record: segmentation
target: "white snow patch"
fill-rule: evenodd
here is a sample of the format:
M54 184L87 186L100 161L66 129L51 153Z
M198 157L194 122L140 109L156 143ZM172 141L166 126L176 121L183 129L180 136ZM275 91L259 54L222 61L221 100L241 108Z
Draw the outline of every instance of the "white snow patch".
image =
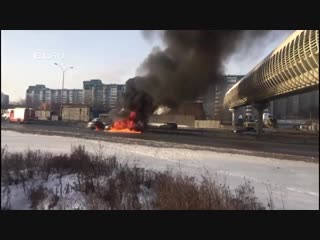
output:
M75 174L66 175L61 177L61 185L60 183L60 179L57 174L53 174L49 176L48 181L41 179L35 179L26 183L25 191L22 184L12 185L9 186L10 192L10 209L19 210L31 210L31 203L28 197L28 189L32 189L31 188L32 183L36 189L40 184L45 189L47 189L48 197L43 200L36 208L40 210L59 209L64 210L77 209L82 210L86 209L85 195L77 191L74 191L72 187L77 180L77 178ZM54 194L60 197L56 205L51 208L48 207L52 201L51 200ZM1 209L5 204L7 195L1 198ZM5 187L1 187L2 192Z
M200 150L197 151L188 149L155 147L132 144L133 145L125 144L67 137L17 133L12 131L1 131L1 147L7 146L10 152L17 151L24 151L28 149L39 149L56 153L70 153L71 147L79 145L85 145L87 151L95 153L100 152L105 155L112 155L116 156L118 161L130 164L135 164L139 167L160 171L171 169L175 172L180 172L198 178L208 173L214 176L221 182L225 182L233 189L244 183L245 179L250 181L255 188L256 195L262 202L266 203L269 196L268 192L272 192L272 196L276 208L282 209L284 204L284 209L319 209L319 164L299 161L282 160L273 158L260 157Z

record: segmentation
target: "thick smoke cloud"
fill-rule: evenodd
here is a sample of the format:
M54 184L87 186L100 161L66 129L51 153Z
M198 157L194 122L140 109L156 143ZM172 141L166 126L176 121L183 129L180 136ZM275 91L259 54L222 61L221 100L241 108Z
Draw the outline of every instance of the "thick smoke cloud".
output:
M225 73L232 74L246 74L267 56L274 49L290 35L295 30L272 30L274 31L269 31L267 35L262 38L258 35L256 40L251 38L250 34L255 34L250 32L257 32L255 31L248 31L249 36L246 38L244 38L240 44L241 48L237 47L237 49L225 62L226 69Z
M126 86L126 94L124 98L124 107L130 110L137 111L141 119L146 120L151 113L160 105L165 105L169 107L175 107L184 101L193 100L206 92L209 85L219 81L223 72L223 62L239 48L249 47L251 42L266 35L269 31L217 30L206 31L194 30L168 30L159 32L148 31L143 33L144 37L151 38L157 36L161 37L166 45L166 49L154 48L138 69L138 76L127 81Z

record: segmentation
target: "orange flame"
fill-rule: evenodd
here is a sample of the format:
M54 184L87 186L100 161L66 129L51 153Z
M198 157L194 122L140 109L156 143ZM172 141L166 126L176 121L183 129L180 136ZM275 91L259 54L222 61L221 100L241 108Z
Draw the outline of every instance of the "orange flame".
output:
M135 112L131 112L128 119L119 120L115 121L112 125L112 128L107 132L113 132L120 133L118 132L125 133L141 133L141 131L138 131L134 130L134 120L136 116L136 114Z
M127 129L129 128L120 129L110 128L112 129L108 130L108 132L121 133L135 133L140 134L141 132L142 131L138 131Z

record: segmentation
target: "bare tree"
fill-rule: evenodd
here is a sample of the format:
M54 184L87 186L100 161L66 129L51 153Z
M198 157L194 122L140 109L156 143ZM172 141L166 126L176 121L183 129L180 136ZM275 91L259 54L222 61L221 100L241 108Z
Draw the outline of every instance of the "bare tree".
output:
M22 98L19 99L15 101L13 101L9 104L12 106L15 107L25 107L26 105L26 100Z

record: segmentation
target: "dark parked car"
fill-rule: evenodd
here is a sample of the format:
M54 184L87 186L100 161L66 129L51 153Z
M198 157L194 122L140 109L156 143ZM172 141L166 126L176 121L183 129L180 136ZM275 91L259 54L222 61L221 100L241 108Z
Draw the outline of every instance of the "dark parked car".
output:
M165 129L176 130L177 128L177 124L175 123L168 123L164 124L158 127L161 129Z
M234 130L234 133L251 132L256 132L256 129L252 127L244 127L246 128L242 128Z

